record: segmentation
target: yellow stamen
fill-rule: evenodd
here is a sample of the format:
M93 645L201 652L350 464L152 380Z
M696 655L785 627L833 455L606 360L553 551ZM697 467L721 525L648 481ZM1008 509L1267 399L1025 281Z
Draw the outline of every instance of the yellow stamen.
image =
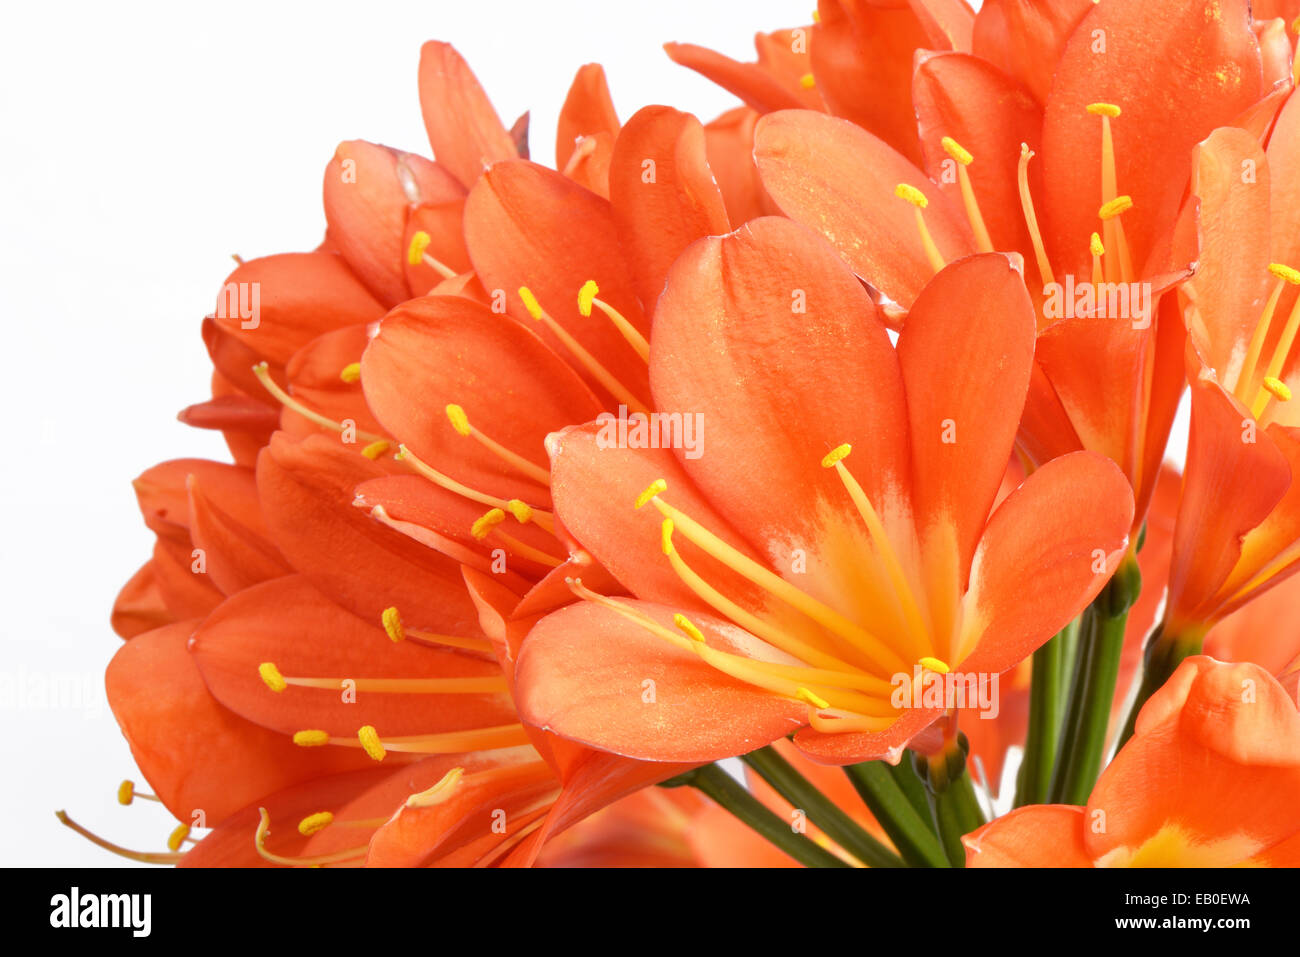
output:
M902 669L903 661L896 652L860 626L833 609L797 588L729 544L680 511L662 500L656 494L649 498L664 517L673 519L675 526L687 539L719 561L801 612L850 644L889 675Z
M505 512L499 508L493 508L479 518L475 520L471 527L471 535L477 540L483 540L494 526L499 524L505 520Z
M975 238L978 250L982 252L991 252L994 248L975 195L972 182L966 168L973 162L973 155L951 137L944 136L941 144L946 153L958 163L957 176L965 210Z
M160 802L160 798L152 794L135 790L134 782L130 780L123 780L119 786L117 792L117 799L119 803L124 806L128 806L132 804L135 799L139 799Z
M924 668L940 674L949 674L950 668L946 662L934 657L927 656L919 659L918 663Z
M1104 246L1098 233L1092 232L1090 239L1090 252L1095 257L1103 256L1105 252Z
M399 642L406 638L401 618L397 608L390 606L381 613L381 623L389 638L394 642Z
M258 672L262 680L271 691L278 693L284 691L287 685L285 680L274 663L270 662L263 662L258 667Z
M177 826L169 835L166 843L169 850L173 852L179 851L183 843L190 833L190 827L183 823Z
M514 518L522 524L528 523L532 518L534 514L534 510L528 505L519 499L512 499L507 502L505 508Z
M391 443L386 440L379 440L368 445L363 448L361 454L372 461L376 460L390 449Z
M361 367L359 362L353 362L344 367L340 373L340 379L345 383L351 384L359 381L361 376Z
M827 469L831 468L850 454L852 450L852 446L846 443L837 447L827 454L821 461L822 467Z
M1132 198L1128 195L1121 195L1103 204L1098 211L1098 217L1104 221L1110 220L1122 214L1133 206Z
M386 756L386 750L378 735L376 729L370 725L364 725L358 731L358 741L369 757L378 762L383 761Z
M1268 270L1274 277L1285 280L1288 283L1295 285L1300 285L1300 271L1286 265L1278 263L1273 263L1269 265Z
M498 507L509 511L522 521L519 514L525 514L548 532L555 531L552 513L540 509L518 508L518 500L507 500L481 492L455 480L430 466L413 453L404 445L399 445L399 450L394 460L408 463L412 469L438 486L458 494L467 499L491 507Z
M62 824L98 846L121 857L144 863L174 865L184 857L183 853L163 853L134 851L108 841L90 831L69 817L63 809L55 812L58 819Z
M517 556L552 568L557 567L563 564L563 560L551 554L524 542L502 530L499 523L493 522L484 532L484 537L490 533L511 552Z
M525 286L520 286L518 293L527 311L532 318L543 323L560 342L597 381L612 395L631 410L648 414L650 409L634 395L562 326L544 310L532 292Z
M1022 142L1018 170L1018 187L1021 203L1022 211L1034 250L1041 281L1044 286L1054 283L1054 274L1047 255L1037 220L1028 180L1028 162L1035 154L1026 144Z
M683 615L678 613L673 615L673 620L676 627L684 633L692 640L702 644L706 643L704 635L696 625Z
M1092 281L1095 286L1104 283L1104 267L1102 259L1106 250L1098 233L1092 232L1089 246L1092 256Z
M642 507L667 489L667 485L666 480L660 478L651 483L637 498L635 502L635 508L639 510Z
M456 767L451 769L437 782L426 790L410 795L404 805L409 808L424 808L433 806L446 802L455 792L458 785L465 773L464 768Z
M294 744L303 747L316 747L323 746L329 743L330 737L326 731L315 729L309 730L301 730L294 733L293 738Z
M665 556L672 556L675 552L675 547L672 541L673 529L673 523L671 519L664 519L661 525L661 550Z
M1117 105L1101 102L1088 104L1085 109L1088 113L1109 118L1118 118L1121 114L1121 108Z
M963 166L969 166L973 161L973 156L952 137L946 136L941 139L941 146L947 154Z
M453 428L461 436L472 437L494 454L529 478L545 486L549 485L550 478L548 470L530 461L472 426L463 408L459 405L453 403L446 406L446 413Z
M928 205L928 200L924 193L917 188L905 183L899 183L895 189L895 195L899 198L903 199L919 209L925 209Z
M324 428L341 433L345 432L345 427L340 423L330 419L306 406L288 394L274 381L269 372L268 362L263 361L253 366L252 371L267 391L283 405L307 419ZM356 428L355 435L368 443L382 441L383 437Z
M800 85L805 90L814 88L816 82L813 73L807 73L800 77Z
M431 237L426 231L417 231L412 235L408 250L407 263L412 266L419 265L431 241Z
M810 705L815 708L821 710L825 710L830 708L830 704L822 698L804 687L800 687L796 691L795 697L799 700Z
M1265 377L1263 384L1263 388L1280 401L1286 402L1292 398L1292 393L1289 387L1283 382L1278 379L1271 377Z
M449 420L455 430L461 435L467 437L471 434L471 429L466 415L462 407L456 404L448 404L445 410Z
M321 866L364 858L368 850L368 845L348 849L330 854L294 858L275 854L265 848L266 838L270 831L270 816L265 808L259 808L260 821L255 833L255 849L262 858L271 862L287 866Z
M1284 366L1288 358L1300 327L1300 298L1298 298L1291 311L1264 375L1265 383L1269 378L1280 381ZM1257 419L1268 401L1268 393L1262 384L1252 407L1252 412Z
M298 832L305 836L311 836L333 823L334 815L328 811L321 811L309 815L301 819L298 824Z
M905 183L899 183L895 189L895 195L915 207L916 225L924 250L932 268L936 273L944 268L946 264L926 225L923 211L928 205L928 198L917 188Z
M1239 400L1245 401L1264 344L1268 335L1276 308L1286 284L1300 284L1300 271L1279 263L1272 263L1267 270L1278 280L1274 286L1254 330L1242 368L1232 390Z
M578 305L579 313L585 317L590 317L594 300L599 291L599 288L595 281L588 279L580 288L578 296Z
M289 676L282 680L289 686L333 690L342 690L349 687L354 691L390 694L488 694L504 692L507 688L504 676L499 674L479 676L418 678L346 678L303 676Z
M598 298L594 298L591 303L606 315L642 360L648 361L649 355L649 344L645 337L617 310L612 306Z

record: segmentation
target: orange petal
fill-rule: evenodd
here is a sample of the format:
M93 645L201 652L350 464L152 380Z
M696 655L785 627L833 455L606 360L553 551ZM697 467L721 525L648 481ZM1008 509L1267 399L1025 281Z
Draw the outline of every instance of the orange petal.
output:
M1057 805L1031 805L1016 809L962 838L966 851L966 867L1008 867L1023 868L1094 867L1084 845L1085 814L1082 808Z
M904 182L924 191L930 203L924 211L926 224L942 256L949 262L975 251L973 239L959 206L954 206L945 192L933 187L922 171L879 138L847 121L807 111L790 111L768 115L758 122L754 155L766 190L785 214L825 235L860 277L906 309L933 275L915 220L916 208L895 195L895 188Z
M648 314L653 312L670 266L680 253L697 238L731 231L723 199L709 166L703 127L694 116L663 106L649 106L637 112L617 136L610 171L610 199L629 260L633 266L640 300Z
M424 122L436 160L449 171L467 188L472 187L484 168L499 160L515 158L518 154L515 144L467 63L450 44L429 40L421 49L419 68L419 95Z
M709 49L694 44L678 43L666 43L664 48L669 57L675 62L697 72L737 96L752 108L761 113L786 109L810 108L820 103L820 98L814 99L800 85L797 77L786 77L765 69L758 63L743 63Z
M237 519L206 494L199 480L191 475L188 482L191 537L195 547L203 552L207 572L213 584L225 594L231 595L255 584L290 573L291 569L270 541Z
M1040 103L1046 102L1058 61L1071 34L1082 18L1094 8L1094 0L1064 0L1060 2L1043 3L1020 0L986 0L975 15L972 41L973 53L996 66L1028 88Z
M578 69L558 116L556 138L556 169L563 170L568 165L579 139L601 133L618 136L620 125L607 84L603 67L596 63L588 63Z
M120 637L127 639L170 623L175 619L169 611L160 590L152 561L146 561L121 589L114 603L111 622L113 629Z
M738 225L758 216L774 213L776 209L763 188L754 159L754 133L759 114L748 107L739 107L721 115L705 125L706 147L708 161L724 199L729 222Z

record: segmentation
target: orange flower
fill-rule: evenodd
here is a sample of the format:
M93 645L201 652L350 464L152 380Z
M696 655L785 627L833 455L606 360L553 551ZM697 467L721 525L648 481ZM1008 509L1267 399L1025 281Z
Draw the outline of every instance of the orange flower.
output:
M1099 778L1086 807L1039 805L1020 808L965 837L969 867L1151 867L1300 866L1300 824L1294 811L1300 796L1300 720L1295 701L1263 668L1249 664L1227 664L1199 655L1184 661L1168 683L1148 701L1138 720L1136 733Z
M919 297L895 351L863 288L824 242L788 220L760 218L732 235L698 241L673 267L656 313L650 375L658 410L692 410L705 422L706 442L698 457L658 449L608 447L595 423L566 431L552 442L552 492L562 525L636 597L616 600L575 582L584 603L550 614L531 631L518 661L518 704L527 721L588 745L652 760L698 762L746 752L803 727L795 741L817 760L837 764L893 756L945 709L892 704L892 675L963 670L984 681L1016 664L1093 599L1122 556L1132 515L1128 486L1113 465L1089 452L1065 456L1038 470L989 517L1011 448L1032 362L1033 314L1021 277L1005 256L975 256L943 270ZM1004 321L983 329L970 319L973 303ZM1019 575L1036 568L1033 591L1026 595Z
M947 4L824 3L811 39L811 62L825 100L841 118L807 110L772 111L757 124L755 156L763 185L782 212L827 236L858 275L874 289L890 323L900 326L922 288L942 265L978 251L1015 251L1025 258L1040 332L1019 445L1035 466L1080 447L1105 454L1122 467L1135 491L1137 524L1146 511L1184 381L1182 323L1161 294L1188 275L1196 253L1172 257L1170 241L1189 177L1191 148L1216 126L1235 123L1262 130L1280 102L1270 88L1277 66L1263 61L1245 0L1220 4L1212 23L1181 0L1070 4L1045 10L1008 3L986 3L972 24ZM895 123L892 114L919 121L919 148L913 150ZM1146 67L1154 56L1170 68L1153 73ZM892 86L876 74L893 70ZM819 61L839 66L819 74ZM875 86L854 80L873 75Z

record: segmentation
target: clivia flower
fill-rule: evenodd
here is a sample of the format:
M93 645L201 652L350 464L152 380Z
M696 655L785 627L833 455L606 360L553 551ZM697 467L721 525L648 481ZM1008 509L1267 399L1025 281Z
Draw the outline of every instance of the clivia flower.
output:
M674 266L656 312L649 370L657 408L698 410L709 424L709 446L698 459L655 449L601 448L593 425L569 430L552 441L552 489L559 521L635 598L607 597L574 580L581 603L550 614L529 633L517 666L517 701L526 720L570 739L622 754L653 760L698 762L746 752L795 731L802 751L827 764L893 757L946 709L892 704L893 676L922 670L995 675L1016 665L1095 597L1126 549L1132 498L1118 469L1091 452L1064 456L1041 468L989 515L1011 450L1032 362L1033 312L1020 275L1005 255L978 255L948 266L918 298L895 351L869 297L828 245L785 219L757 219L729 236L698 241ZM653 703L642 701L646 681L655 687ZM998 315L998 323L980 324L977 314ZM1029 594L1019 584L1023 573L1033 576Z

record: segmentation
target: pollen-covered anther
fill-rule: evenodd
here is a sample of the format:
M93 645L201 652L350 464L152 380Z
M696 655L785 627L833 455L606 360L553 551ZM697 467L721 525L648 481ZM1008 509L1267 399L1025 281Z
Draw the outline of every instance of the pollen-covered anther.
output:
M969 166L973 161L973 155L954 139L949 136L944 136L941 141L942 149L953 159L964 166Z
M819 710L825 710L830 708L830 704L827 701L808 689L800 686L796 691L795 696L797 699Z
M1268 268L1269 273L1275 277L1293 285L1300 285L1300 271L1292 267L1279 263L1271 263Z
M295 732L293 736L293 743L301 747L319 747L329 744L329 734L325 731L317 729L308 729Z
M391 443L387 440L380 439L369 444L362 449L361 454L372 461L376 460L391 448Z
M637 498L635 502L635 508L640 509L648 503L667 490L667 484L665 479L660 478L651 483Z
M258 665L258 673L265 685L272 691L278 693L283 692L287 686L285 679L275 664L271 662L264 662Z
M342 382L350 384L358 382L361 377L361 367L359 362L352 362L345 366L340 372L339 377Z
M426 231L417 231L412 235L408 249L407 261L409 265L415 266L420 264L431 241L431 237Z
M673 617L674 625L685 634L693 641L702 644L706 643L705 637L699 628L685 616L679 613L675 613Z
M1130 209L1134 205L1131 196L1126 194L1118 196L1102 205L1098 211L1098 217L1104 221L1113 219Z
M1101 238L1097 232L1092 232L1090 239L1090 253L1094 256L1098 257L1103 256L1105 252L1105 248L1102 242Z
M534 512L533 508L521 500L517 499L512 499L507 502L505 507L516 520L522 524L529 522L532 519Z
M816 82L814 74L810 73L806 73L800 77L800 85L804 90L812 89L816 86Z
M822 467L828 469L832 468L839 462L846 458L852 452L852 445L845 443L838 446L821 459L821 463Z
M1276 399L1283 402L1291 401L1292 396L1292 391L1287 385L1279 379L1271 376L1266 376L1263 380L1263 388Z
M578 308L581 315L585 317L591 317L593 303L599 291L599 287L594 280L587 280L580 289L578 295Z
M462 406L454 403L451 403L446 406L445 411L450 422L455 431L462 436L468 437L471 433L471 429L468 418Z
M899 183L895 188L895 196L906 201L919 209L925 209L928 205L928 200L924 193L919 189L906 183Z
M675 553L675 546L673 542L674 523L671 519L665 518L661 525L661 549L664 555L671 556Z
M379 736L374 726L370 725L364 725L358 731L358 740L369 757L378 762L383 761L387 753Z
M526 310L534 320L541 320L544 314L540 303L530 289L526 286L520 286L518 289L518 294Z
M494 527L502 523L505 519L505 512L499 508L493 508L475 520L471 527L471 536L478 541L482 541L491 531Z
M1104 116L1111 119L1118 118L1121 114L1121 108L1117 105L1104 102L1095 102L1087 105L1085 108L1088 113L1093 115Z
M934 657L926 656L919 659L917 663L927 670L941 674L948 674L951 670L948 664L942 660Z
M381 612L381 623L388 637L395 643L404 640L405 633L401 617L396 607L390 606Z
M183 843L190 833L190 826L183 823L177 826L169 835L166 843L169 850L173 852L179 851Z
M134 784L130 779L121 781L117 793L117 799L119 803L124 806L128 806L132 804L135 796L134 788Z
M299 833L305 836L311 836L322 830L333 822L334 816L330 811L322 811L308 815L300 820L297 827Z

